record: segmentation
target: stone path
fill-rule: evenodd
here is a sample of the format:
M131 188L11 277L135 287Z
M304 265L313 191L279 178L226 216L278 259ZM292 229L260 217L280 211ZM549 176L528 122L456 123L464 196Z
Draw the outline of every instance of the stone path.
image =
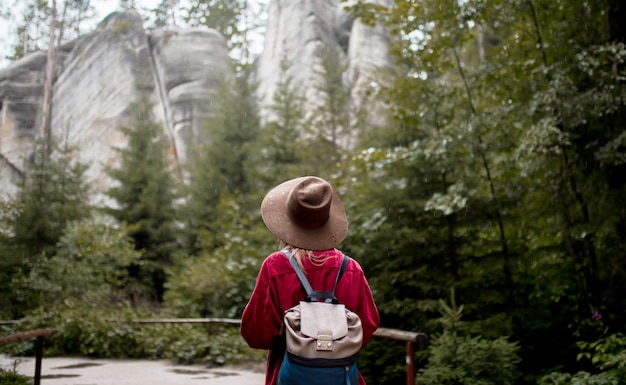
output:
M210 368L200 365L178 365L166 360L121 360L59 357L43 357L41 385L263 385L265 376L262 368L259 364L243 367L228 366L217 368ZM17 363L17 371L34 378L35 358L16 358L0 355L0 368L11 369Z

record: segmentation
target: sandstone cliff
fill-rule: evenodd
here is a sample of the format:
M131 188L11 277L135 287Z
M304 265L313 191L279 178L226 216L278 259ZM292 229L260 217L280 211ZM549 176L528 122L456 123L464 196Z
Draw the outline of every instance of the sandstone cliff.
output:
M272 104L273 95L281 79L292 78L294 84L299 85L297 90L312 106L320 101L319 89L322 55L336 55L338 67L345 68L342 79L344 89L348 93L351 102L355 107L364 102L364 91L371 86L373 72L392 65L389 53L390 36L382 26L372 27L363 25L344 9L352 3L339 0L273 0L270 4L267 30L264 49L258 61L259 100L261 112L265 120L273 118L267 107ZM391 6L394 0L370 0L370 2L386 6ZM284 57L290 65L285 73L281 73L281 61ZM377 109L375 105L367 108Z
M70 144L80 148L80 160L90 166L87 176L95 191L94 203L108 204L102 194L112 182L103 171L104 166L116 166L117 148L126 146L126 139L119 129L130 120L129 105L145 94L153 104L153 119L162 124L172 163L185 163L188 145L202 133L198 128L201 121L211 117L211 99L226 79L233 76L225 39L215 31L204 29L167 30L145 31L140 16L133 12L116 12L104 19L94 31L60 48L56 80L54 85L51 124L52 135L58 138L67 138ZM285 53L291 63L289 74L311 104L320 98L316 86L319 81L319 53L323 49L336 54L345 70L342 82L354 105L362 102L361 92L370 85L368 75L377 67L390 65L388 50L389 39L384 29L366 27L344 12L342 0L272 0L263 52L257 61L258 100L261 113L265 119L271 118L268 107L280 78L280 60ZM40 113L46 53L34 53L16 62L0 72L0 195L14 195L23 170L24 159L30 155L34 141L41 135L36 131ZM385 5L392 0L373 0Z
M51 121L52 136L68 139L69 143L80 148L80 160L90 166L87 175L96 192L103 192L112 183L102 170L104 165L112 166L116 164L117 152L113 149L126 146L126 139L119 129L129 121L129 106L144 94L153 104L153 119L162 124L165 130L163 138L169 142L172 162L184 161L187 146L198 131L199 122L210 115L211 108L208 100L226 78L232 76L225 39L216 32L208 30L159 30L147 35L137 12L112 13L100 23L97 29L62 49L58 59L57 75L53 90L53 103ZM24 162L40 132L35 132L39 116L46 58L45 53L36 53L14 63L0 73L0 142L2 193L14 195ZM95 194L95 204L103 197Z

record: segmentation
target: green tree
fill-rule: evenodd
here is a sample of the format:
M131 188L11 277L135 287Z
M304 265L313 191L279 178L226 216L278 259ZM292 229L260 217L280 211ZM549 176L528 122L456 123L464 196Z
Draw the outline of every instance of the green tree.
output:
M572 0L565 7L545 1L472 1L442 6L440 2L398 1L390 8L358 2L352 10L366 22L384 22L396 36L392 51L399 62L397 81L380 95L389 103L389 126L377 136L376 148L362 153L351 165L360 175L354 188L366 198L358 198L371 208L370 215L359 217L359 254L372 255L384 247L394 253L390 263L365 260L366 266L375 266L372 282L383 296L383 317L417 308L430 309L429 303L451 278L466 306L466 315L487 325L499 322L490 332L520 339L522 369L531 376L556 365L576 366L570 349L579 335L595 335L606 327L622 329L622 313L613 299L623 297L624 287L623 263L614 260L624 255L614 247L623 243L616 233L623 230L623 212L614 210L624 193L624 182L614 174L623 168L622 143L624 102L614 94L623 92L624 27L615 23L624 10L613 0L589 4ZM414 315L419 329L429 325L418 311ZM397 280L417 288L412 291L397 284ZM399 301L398 293L407 293L406 303ZM611 314L599 320L596 314Z
M56 245L69 222L81 219L91 214L88 201L89 187L85 178L86 165L75 160L76 148L71 147L66 140L63 146L54 145L52 155L48 156L44 146L37 144L32 157L28 159L17 200L3 202L4 226L0 240L2 247L2 255L1 262L4 278L1 291L9 297L11 277L15 277L23 269L27 274L30 266L39 260L48 258L56 253ZM16 305L16 297L9 301ZM17 307L13 311L17 317ZM33 305L27 302L27 306Z
M351 137L350 124L349 95L344 86L343 77L347 65L341 63L340 53L324 46L316 56L320 61L320 69L315 72L320 81L316 89L320 99L311 103L312 107L310 115L310 121L309 134L313 136L318 143L319 148L315 148L315 151L324 151L328 155L323 158L333 162L338 162L339 149L348 145Z
M276 249L278 243L267 231L258 213L253 207L258 207L261 197L261 192L242 195L223 194L216 208L218 215L211 225L211 230L198 232L198 252L191 258L187 258L172 268L172 277L168 283L166 299L170 309L178 316L185 317L192 315L202 317L225 317L236 318L240 316L253 288L260 265L264 257Z
M467 385L514 384L518 375L516 365L519 361L517 344L509 342L505 336L492 340L479 336L473 336L468 333L461 319L463 309L462 305L457 308L453 300L451 306L440 300L441 323L444 330L439 334L433 336L429 344L429 356L427 365L419 371L416 383L435 385L462 384Z
M57 150L50 158L43 152L44 146L38 145L26 167L25 177L22 182L18 199L15 204L11 221L11 242L29 257L39 254L54 255L55 246L64 230L66 224L71 221L80 219L89 214L88 205L88 198L89 188L85 179L86 165L74 160L76 150L66 143L63 147L55 146Z
M253 97L254 86L249 83L248 74L242 73L233 79L226 81L219 92L213 96L211 101L214 105L213 116L205 121L202 127L202 133L191 148L190 160L187 169L188 177L186 188L185 220L192 255L198 251L196 240L199 232L211 232L212 224L218 217L217 207L223 195L238 194L247 194L255 188L255 173L253 147L257 139L259 130L259 119Z
M133 289L135 295L142 295L154 300L162 300L165 281L165 268L174 262L174 254L177 238L174 181L166 155L168 141L161 126L152 120L151 104L144 98L131 105L132 122L120 129L129 138L126 148L119 148L120 163L118 168L106 167L106 171L116 184L106 192L115 202L115 206L105 210L121 223L129 225L129 234L134 240L136 249L143 251L141 264L132 265L132 275L136 280L137 287Z
M294 83L293 77L289 75L291 64L288 59L288 52L283 52L280 65L280 76L268 110L259 139L259 148L257 157L259 161L260 177L266 179L266 186L272 186L282 182L275 177L278 175L285 180L291 178L314 172L308 171L309 165L306 149L307 144L303 137L307 123L305 119L306 107L304 95L299 94Z
M577 344L580 351L577 358L581 364L586 361L592 364L589 371L584 371L580 370L574 374L559 372L552 372L540 378L538 382L539 385L572 385L576 384L587 385L615 385L623 383L626 379L626 336L622 333L615 333L603 337L593 342L580 342Z
M129 278L127 267L140 261L141 253L135 250L132 239L128 234L128 229L124 228L118 229L103 218L87 218L69 223L64 234L59 240L57 254L37 264L19 283L23 290L28 290L40 298L40 305L49 309L58 306L64 307L69 304L86 304L92 307L105 306L122 303L129 298L123 290Z

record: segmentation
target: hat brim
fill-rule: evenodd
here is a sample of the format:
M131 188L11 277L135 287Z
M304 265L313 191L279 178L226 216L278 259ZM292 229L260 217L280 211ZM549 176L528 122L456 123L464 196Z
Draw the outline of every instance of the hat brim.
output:
M337 192L333 189L329 218L323 226L313 229L302 227L292 221L288 215L287 204L288 197L292 189L308 177L300 177L281 183L268 192L261 204L261 215L265 224L272 234L282 241L292 246L304 249L315 250L323 250L335 248L347 237L348 224L347 215Z

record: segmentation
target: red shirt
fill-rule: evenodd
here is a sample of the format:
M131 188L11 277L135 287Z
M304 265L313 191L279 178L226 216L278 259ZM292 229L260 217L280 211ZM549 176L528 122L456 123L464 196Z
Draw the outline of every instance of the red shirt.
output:
M261 267L252 295L242 314L241 335L251 348L269 350L266 366L266 385L275 385L282 358L283 351L273 355L273 347L281 337L279 337L284 314L287 310L306 298L306 293L287 257L281 252L275 252L267 257ZM335 297L349 309L359 315L363 329L363 348L366 346L380 322L378 312L369 285L359 264L352 257L336 288ZM301 254L301 260L308 280L315 291L332 291L335 279L342 260L342 253L336 249L313 252L315 256L333 256L321 266L313 265L305 254ZM359 372L359 385L366 385L363 378Z

